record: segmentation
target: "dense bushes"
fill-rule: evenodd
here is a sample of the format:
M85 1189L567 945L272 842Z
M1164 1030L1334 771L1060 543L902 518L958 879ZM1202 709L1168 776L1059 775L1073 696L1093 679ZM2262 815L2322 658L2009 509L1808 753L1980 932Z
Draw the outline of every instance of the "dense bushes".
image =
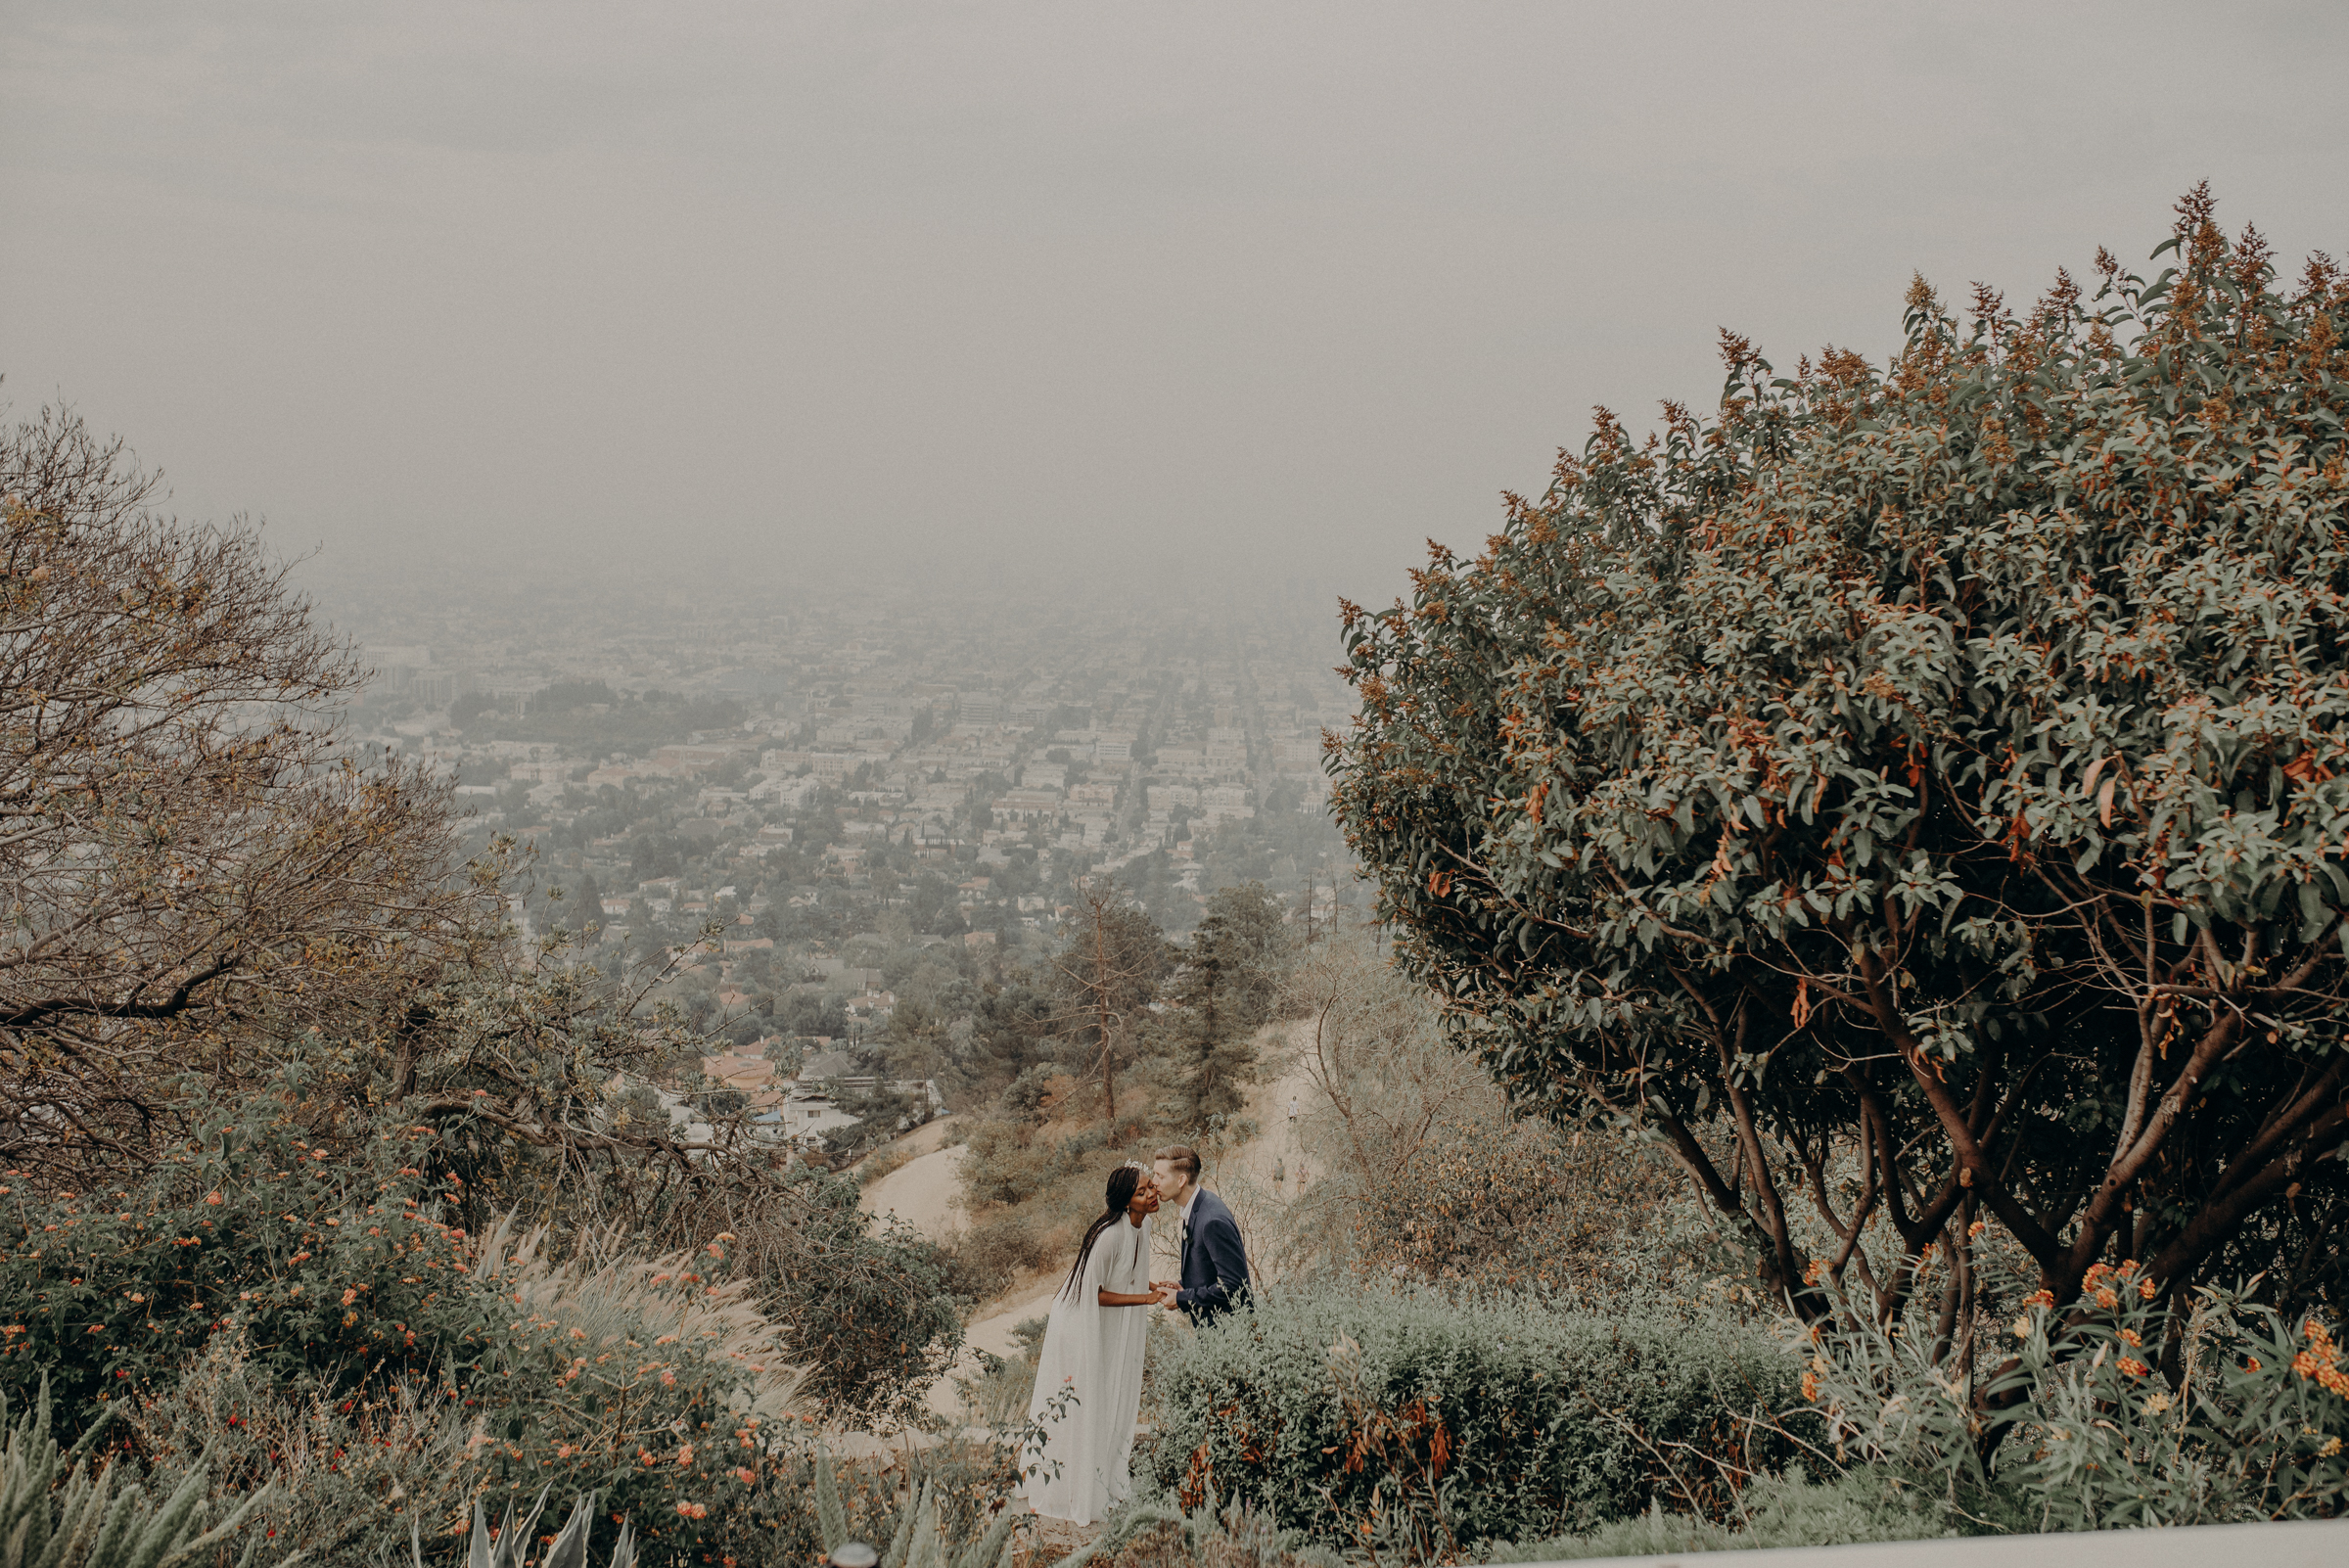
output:
M1323 1545L1425 1562L1462 1551L1503 1561L1921 1538L1952 1533L2023 1532L2341 1516L2349 1502L2349 1359L2326 1322L2289 1319L2234 1292L2204 1292L2181 1327L2185 1384L2168 1385L2152 1366L2164 1327L2158 1293L2135 1268L2093 1273L2088 1293L2066 1310L2038 1301L1978 1348L1980 1392L1937 1362L1924 1337L1881 1332L1836 1339L1784 1320L1778 1348L1762 1328L1708 1312L1572 1313L1528 1292L1488 1300L1334 1286L1266 1293L1256 1312L1153 1348L1156 1443L1143 1461L1166 1508L1237 1501Z
M25 1187L21 1172L0 1173L0 1312L8 1325L0 1361L0 1387L20 1399L47 1378L68 1420L88 1420L104 1401L167 1383L212 1335L235 1321L251 1340L253 1357L272 1377L312 1379L326 1392L377 1368L436 1363L458 1378L481 1355L482 1305L465 1283L465 1232L441 1220L446 1184L428 1177L440 1136L430 1129L386 1128L340 1156L307 1137L290 1100L274 1100L208 1121L200 1135L131 1188L44 1194Z
M919 1406L926 1385L952 1361L962 1343L961 1286L953 1259L934 1243L894 1219L877 1220L858 1209L858 1182L802 1164L781 1175L779 1187L797 1216L785 1244L768 1247L763 1280L772 1311L788 1325L790 1352L809 1367L808 1394L842 1414L890 1425L903 1420Z
M202 1135L134 1189L43 1195L15 1186L0 1202L1 1389L20 1401L48 1380L64 1426L79 1430L112 1405L129 1407L123 1435L140 1457L172 1478L206 1469L223 1499L299 1476L305 1493L279 1523L329 1550L372 1548L403 1535L412 1517L434 1532L460 1524L473 1497L533 1492L541 1485L599 1493L652 1540L698 1538L713 1496L757 1483L800 1375L783 1358L783 1329L754 1305L753 1280L731 1277L725 1240L664 1257L630 1257L594 1232L555 1257L545 1235L503 1223L478 1238L440 1218L449 1182L437 1132L408 1127L345 1130L336 1154L306 1134L295 1085L202 1125Z
M2205 1290L2175 1320L2149 1274L2134 1265L2091 1269L2086 1294L2062 1311L2040 1296L2008 1322L1984 1325L1989 1342L1958 1358L1959 1376L1933 1365L1928 1347L1878 1331L1791 1339L1811 1348L1803 1394L1826 1421L1825 1440L1841 1457L1892 1471L1974 1513L2022 1530L2070 1530L2340 1515L2349 1504L2349 1373L2329 1326L2312 1315L2295 1322L2235 1291ZM2183 1374L2175 1386L2155 1371L2163 1335L2174 1330ZM1970 1380L1962 1369L1971 1360L1983 1364Z
M1434 1292L1329 1286L1280 1291L1258 1310L1169 1345L1159 1369L1153 1479L1191 1503L1208 1494L1251 1503L1282 1526L1309 1529L1317 1539L1351 1542L1372 1514L1372 1484L1385 1482L1384 1507L1395 1506L1398 1476L1442 1488L1440 1528L1461 1542L1560 1534L1643 1510L1659 1495L1673 1506L1719 1514L1728 1506L1723 1467L1741 1472L1781 1461L1792 1446L1771 1429L1772 1416L1797 1400L1798 1367L1759 1330L1654 1310L1613 1316L1561 1310L1536 1294L1459 1303Z

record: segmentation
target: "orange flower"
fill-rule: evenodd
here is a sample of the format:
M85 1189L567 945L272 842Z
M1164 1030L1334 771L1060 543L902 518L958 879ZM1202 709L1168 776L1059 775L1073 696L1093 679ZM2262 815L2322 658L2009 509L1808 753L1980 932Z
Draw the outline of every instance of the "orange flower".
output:
M2124 1356L2116 1363L2119 1370L2131 1378L2142 1378L2149 1370L2147 1364L2134 1358Z
M346 1307L355 1303L358 1293L355 1287L345 1288L341 1299L341 1304Z
M2142 1299L2151 1302L2158 1294L2158 1287L2153 1279L2148 1276L2141 1281L2139 1287L2139 1293Z
M1802 1396L1806 1402L1816 1403L1819 1397L1819 1387L1817 1373L1807 1369L1802 1376L1801 1385Z
M756 1472L747 1467L738 1467L729 1472L733 1477L745 1485L754 1485L757 1479Z
M224 1201L223 1195L219 1191L215 1190L207 1195L205 1201L207 1206L221 1206Z
M2052 1308L2055 1301L2050 1290L2041 1289L2027 1299L2025 1306L2036 1308Z
M676 1504L676 1511L681 1515L691 1519L700 1520L706 1516L707 1510L705 1505L697 1502L681 1501Z
M2100 1309L2111 1310L2118 1306L2118 1296L2110 1287L2098 1287L2095 1293L2095 1301Z
M690 1466L693 1462L695 1454L695 1450L692 1444L686 1444L681 1448L676 1456L676 1461L679 1466Z

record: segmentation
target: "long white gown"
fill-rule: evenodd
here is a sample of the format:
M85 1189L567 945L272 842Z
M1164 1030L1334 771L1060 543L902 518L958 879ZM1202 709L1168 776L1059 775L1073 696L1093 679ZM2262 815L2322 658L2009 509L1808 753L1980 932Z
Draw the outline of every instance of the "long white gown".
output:
M1098 1520L1130 1495L1129 1467L1137 1418L1150 1306L1101 1307L1096 1292L1135 1295L1148 1293L1150 1218L1137 1226L1124 1217L1098 1238L1075 1291L1055 1296L1041 1347L1030 1419L1044 1426L1041 1448L1030 1447L1022 1455L1026 1478L1017 1490L1040 1515L1085 1524ZM1074 1393L1055 1419L1049 1409L1064 1388Z

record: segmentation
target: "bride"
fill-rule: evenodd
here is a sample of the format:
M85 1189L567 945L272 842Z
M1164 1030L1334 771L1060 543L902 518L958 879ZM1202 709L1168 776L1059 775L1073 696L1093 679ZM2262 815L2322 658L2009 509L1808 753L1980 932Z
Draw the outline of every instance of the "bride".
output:
M1065 1285L1053 1302L1041 1347L1029 1420L1041 1434L1023 1451L1021 1494L1038 1515L1090 1524L1130 1493L1128 1471L1137 1416L1149 1314L1131 1309L1168 1304L1172 1291L1152 1291L1149 1282L1150 1217L1160 1205L1153 1178L1138 1165L1114 1169L1106 1182L1105 1207L1085 1233Z

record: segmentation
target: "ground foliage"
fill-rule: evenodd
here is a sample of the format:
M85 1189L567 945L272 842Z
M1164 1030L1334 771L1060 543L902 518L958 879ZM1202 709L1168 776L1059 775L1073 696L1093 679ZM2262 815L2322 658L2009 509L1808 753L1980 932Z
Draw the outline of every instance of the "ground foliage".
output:
M1673 1509L1720 1518L1731 1511L1736 1477L1782 1463L1795 1449L1774 1427L1775 1412L1797 1403L1797 1365L1759 1328L1706 1314L1655 1305L1604 1314L1567 1310L1532 1291L1483 1299L1334 1283L1280 1291L1248 1313L1170 1343L1156 1371L1156 1431L1147 1463L1154 1481L1189 1507L1213 1498L1245 1502L1278 1525L1350 1549L1378 1546L1418 1561L1446 1546L1566 1533L1644 1510L1660 1495Z
M652 1541L696 1539L703 1516L676 1512L754 1488L803 1379L789 1360L791 1330L760 1310L760 1280L738 1273L729 1237L685 1251L631 1254L609 1235L557 1251L547 1232L500 1221L481 1234L451 1222L459 1190L440 1132L391 1123L332 1150L308 1136L299 1083L218 1118L138 1188L65 1194L18 1186L6 1193L0 1258L0 1391L19 1401L50 1386L65 1430L82 1432L116 1406L133 1412L115 1428L133 1457L231 1496L302 1470L308 1509L328 1490L344 1500L307 1535L331 1527L340 1545L403 1537L410 1517L436 1532L459 1527L473 1496L501 1497L546 1484L601 1492ZM354 1448L367 1464L328 1457Z
M1347 617L1348 672L1363 701L1358 729L1334 748L1335 805L1415 975L1442 995L1451 1027L1521 1103L1569 1118L1602 1110L1665 1139L1753 1249L1766 1284L1812 1317L1846 1300L1884 1322L1904 1313L1929 1245L1955 1256L1938 1309L1945 1329L1972 1315L1978 1222L1998 1224L2029 1251L2043 1287L2070 1301L2093 1264L2135 1259L2173 1302L2196 1280L2257 1274L2280 1304L2337 1299L2343 1280L2349 945L2349 287L2322 256L2286 286L2253 229L2229 242L2201 190L2188 196L2150 282L2104 256L2093 297L2065 277L2020 317L1983 289L1966 325L1920 280L1908 297L1905 347L1884 367L1833 348L1781 378L1746 341L1724 335L1729 378L1713 420L1668 405L1665 434L1640 445L1611 416L1473 562L1437 550L1406 604ZM1808 1249L1790 1211L1815 1207L1834 1239Z
M2234 1289L2201 1287L2183 1314L2173 1314L2157 1282L2137 1266L2095 1266L2078 1300L2058 1307L2043 1293L1994 1328L2012 1351L1983 1374L1987 1402L1934 1364L1929 1346L1871 1327L1831 1337L1792 1328L1788 1344L1808 1357L1801 1394L1826 1421L1820 1441L1837 1461L1901 1476L1972 1525L2035 1531L2126 1528L2338 1516L2349 1506L2349 1369L2329 1324L2314 1314L2294 1320ZM2161 1337L2181 1315L2182 1373L2174 1386L2152 1365Z

